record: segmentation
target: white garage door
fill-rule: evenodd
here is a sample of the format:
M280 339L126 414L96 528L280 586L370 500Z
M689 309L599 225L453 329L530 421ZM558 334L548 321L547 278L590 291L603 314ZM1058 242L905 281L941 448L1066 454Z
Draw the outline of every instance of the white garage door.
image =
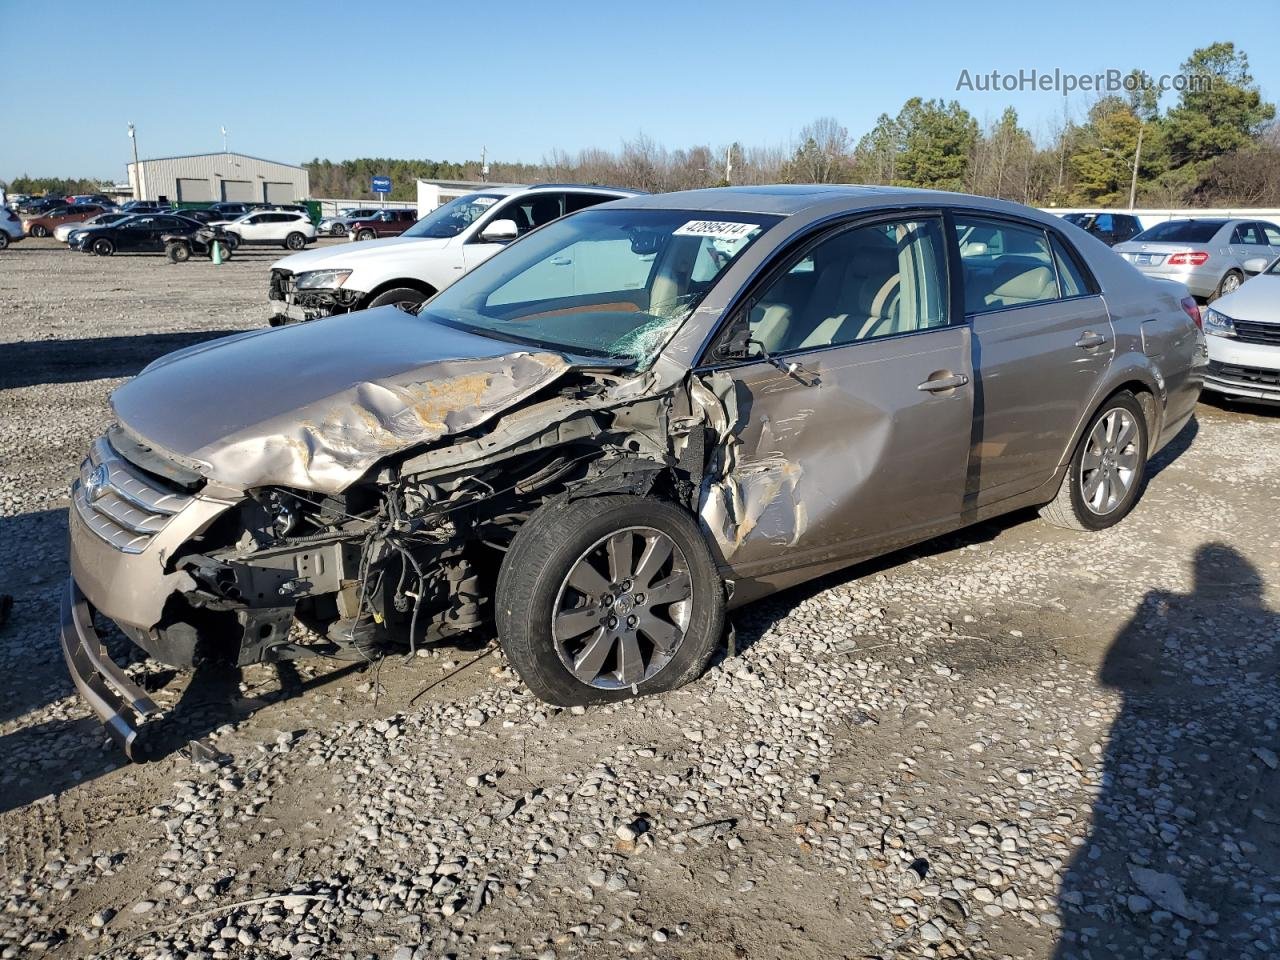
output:
M209 181L204 179L178 178L176 183L177 189L177 201L182 202L208 202L213 200Z
M222 201L254 202L255 198L253 192L251 181L223 180L221 185Z
M295 202L294 189L292 183L282 182L264 182L264 201L268 203L276 203L285 204Z

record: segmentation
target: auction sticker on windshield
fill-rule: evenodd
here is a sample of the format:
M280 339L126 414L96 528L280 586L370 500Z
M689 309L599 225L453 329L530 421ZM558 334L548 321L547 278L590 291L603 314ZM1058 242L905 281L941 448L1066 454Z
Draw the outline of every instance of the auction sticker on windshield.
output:
M693 236L725 240L735 240L746 239L755 231L759 229L759 224L696 220L687 222L672 232L674 236Z

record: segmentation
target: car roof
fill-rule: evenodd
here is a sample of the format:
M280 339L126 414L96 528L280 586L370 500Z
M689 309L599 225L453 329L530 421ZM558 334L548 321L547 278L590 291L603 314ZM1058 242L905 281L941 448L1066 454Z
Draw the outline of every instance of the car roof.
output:
M1004 212L1012 215L1042 219L1049 217L1023 205L998 199L944 191L899 187L840 184L774 184L755 186L720 187L661 194L643 194L616 201L609 206L617 208L694 210L776 215L785 217L806 212L823 213L839 209L852 211L904 205L918 206L934 204L950 207L968 207L987 212Z

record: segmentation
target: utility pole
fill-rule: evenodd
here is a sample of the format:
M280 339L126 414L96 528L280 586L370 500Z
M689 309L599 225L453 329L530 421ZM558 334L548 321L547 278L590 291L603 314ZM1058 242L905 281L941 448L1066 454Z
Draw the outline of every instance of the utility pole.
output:
M128 122L128 136L131 140L134 166L134 184L132 185L137 194L134 198L139 200L146 199L142 175L142 169L139 162L135 131L135 126L132 122Z
M726 184L731 184L732 161L733 145L732 143L727 147L726 152L724 176L724 180Z
M1138 175L1143 139L1145 128L1145 122L1140 124L1135 151L1129 196L1128 209L1133 210L1135 207Z
M224 124L220 129L223 141L223 146L224 154L228 152L228 131Z
M489 173L489 167L487 161L487 147L482 146L481 163L481 169L480 174L482 182L487 182Z

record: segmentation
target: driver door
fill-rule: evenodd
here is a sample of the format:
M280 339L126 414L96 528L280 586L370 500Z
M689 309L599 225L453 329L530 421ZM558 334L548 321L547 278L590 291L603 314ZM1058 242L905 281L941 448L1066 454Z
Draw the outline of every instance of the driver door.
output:
M911 214L828 230L778 266L748 303L710 358L736 353L746 333L746 357L720 369L731 378L738 416L735 470L724 502L708 501L703 513L739 583L743 599L932 536L960 525L972 425L972 373L969 331L949 292L945 233L941 216Z
M501 250L506 246L506 242L491 242L484 240L481 236L487 226L498 220L512 220L516 225L519 236L560 217L564 214L565 194L558 192L546 192L533 194L522 194L504 203L486 219L480 229L465 245L463 253L465 269L469 271ZM572 282L571 269L568 282ZM559 266L571 265L567 263Z

